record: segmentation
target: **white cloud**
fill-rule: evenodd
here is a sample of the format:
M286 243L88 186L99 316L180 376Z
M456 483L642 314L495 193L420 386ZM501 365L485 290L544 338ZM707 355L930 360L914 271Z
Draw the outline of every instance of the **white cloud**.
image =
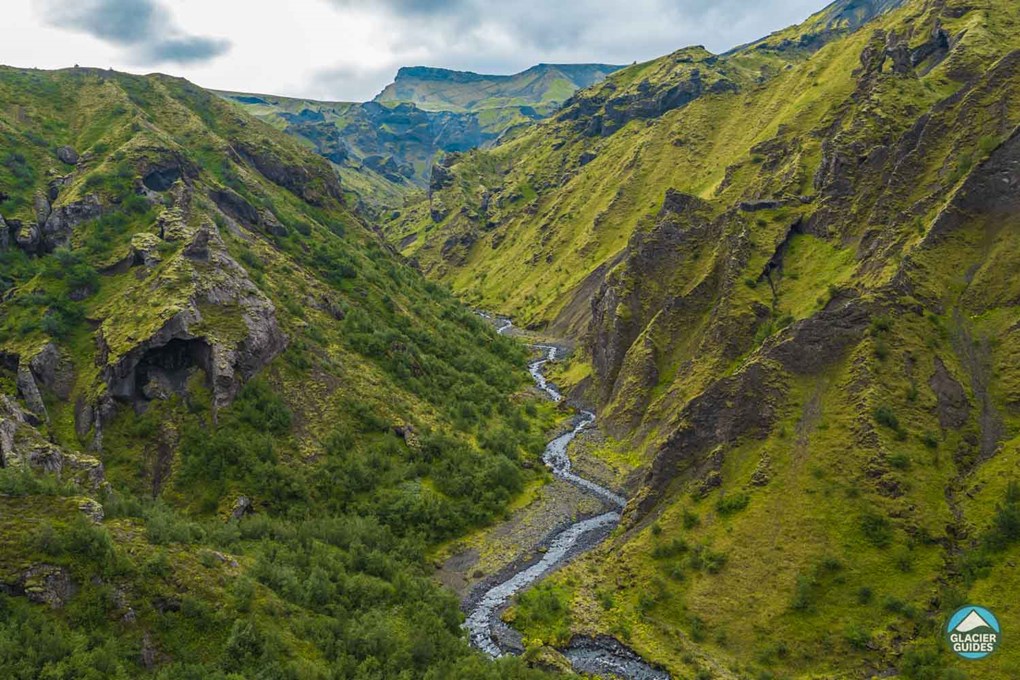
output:
M474 0L291 0L285 4L260 0L54 0L5 0L5 40L0 43L0 62L11 65L56 68L78 64L138 71L138 67L154 65L207 87L326 99L365 100L383 88L401 65L421 65L510 74L540 62L582 62L627 63L649 59L695 43L718 52L795 23L821 7L823 0L518 0L509 3Z

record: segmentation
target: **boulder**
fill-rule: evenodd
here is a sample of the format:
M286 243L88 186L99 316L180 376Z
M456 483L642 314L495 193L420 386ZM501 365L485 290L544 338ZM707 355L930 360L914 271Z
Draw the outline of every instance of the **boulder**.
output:
M36 192L34 199L34 205L37 224L41 227L45 224L51 213L51 205L46 195L41 192Z
M84 222L100 217L103 211L102 205L99 198L96 194L88 194L81 199L53 208L41 228L39 247L46 252L68 245L72 233L75 227Z
M22 250L30 254L34 254L38 251L40 244L40 228L34 224L25 225L19 220L9 220L9 228L15 235L15 240L18 247Z
M49 342L40 349L28 362L29 368L37 384L52 392L61 399L69 399L73 387L74 375L73 365L69 357L60 350L55 343Z
M74 148L64 145L66 146L61 146L56 149L56 157L62 162L69 165L76 165L79 159L79 155Z

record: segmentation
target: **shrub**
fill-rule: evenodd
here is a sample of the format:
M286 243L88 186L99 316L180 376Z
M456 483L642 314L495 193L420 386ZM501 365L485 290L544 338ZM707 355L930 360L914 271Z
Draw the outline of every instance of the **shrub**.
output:
M882 548L888 547L892 540L892 529L889 520L885 517L873 513L869 513L862 516L860 520L860 525L862 532L867 540L877 547Z
M716 506L717 512L721 515L731 515L744 509L748 506L750 499L749 493L741 492L732 495L724 496L717 501Z
M892 409L885 405L883 405L876 408L872 414L876 422L883 426L896 431L900 431L900 424L898 419Z
M857 625L852 625L845 630L844 638L852 648L863 651L867 649L871 643L872 639L871 634L865 629Z
M684 507L682 521L683 527L688 530L693 528L700 524L700 517L695 513Z
M890 465L894 468L900 470L905 470L909 468L911 463L910 458L906 453L899 451L889 455L888 460Z

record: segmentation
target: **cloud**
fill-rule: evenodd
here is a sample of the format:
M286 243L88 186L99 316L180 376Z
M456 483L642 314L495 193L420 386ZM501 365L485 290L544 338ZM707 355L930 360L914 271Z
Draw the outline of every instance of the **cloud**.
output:
M351 93L344 99L357 100L369 100L381 90L386 82L387 84L395 73L391 65L372 67L355 64L341 64L333 67L315 71L311 77L311 81L305 89L312 98L335 99L338 92Z
M164 63L192 64L211 60L229 51L231 44L228 40L185 34L175 26L169 11L157 0L59 0L46 0L38 6L45 22L55 27L85 33L123 49L128 60L141 66Z
M801 20L821 7L825 0L631 0L518 0L498 3L485 0L327 0L341 15L356 12L376 17L385 28L383 39L389 47L387 79L378 81L380 88L401 65L426 65L483 72L514 73L539 62L594 62L624 64L654 58L697 43L719 53ZM336 83L336 92L363 92L367 76L363 73L345 86L342 68L318 71L309 83L320 93L328 82Z
M185 36L181 37L169 38L144 46L139 53L144 56L144 63L161 63L170 62L180 64L185 64L208 61L227 52L230 48L230 42L226 40L195 36Z

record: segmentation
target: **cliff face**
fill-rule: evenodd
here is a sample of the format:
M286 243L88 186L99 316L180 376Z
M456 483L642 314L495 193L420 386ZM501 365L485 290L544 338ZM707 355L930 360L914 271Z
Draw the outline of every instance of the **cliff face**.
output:
M1016 480L1020 327L1016 281L1018 74L1017 16L1007 2L837 2L805 23L720 56L695 47L612 74L604 83L577 93L553 119L485 152L473 152L452 163L428 202L387 227L427 274L450 283L467 301L514 315L522 324L579 340L583 348L564 378L591 375L586 396L599 405L601 420L618 441L607 457L629 450L638 470L626 533L607 551L567 571L557 583L571 589L578 630L629 629L643 652L658 653L680 673L745 664L747 668L794 677L900 672L907 678L954 663L924 642L928 624L939 621L960 597L990 596L1006 582L1018 538L1000 539L1001 523L1015 508L1009 480ZM775 630L805 653L802 659L777 653ZM979 576L959 553L973 551L988 567ZM976 677L994 677L1012 662L1002 658ZM688 656L665 649L676 634ZM606 588L616 605L604 607Z

